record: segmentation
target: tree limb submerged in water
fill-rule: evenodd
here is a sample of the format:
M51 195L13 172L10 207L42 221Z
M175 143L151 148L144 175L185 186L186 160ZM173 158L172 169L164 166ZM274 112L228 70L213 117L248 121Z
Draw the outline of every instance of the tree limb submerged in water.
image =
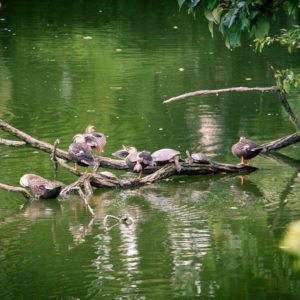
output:
M100 172L90 173L88 179L86 178L82 181L77 182L74 186L84 190L86 195L90 195L92 191L90 183L95 187L102 188L114 188L138 186L152 183L169 177L175 175L197 175L212 174L249 173L258 169L252 166L233 164L229 164L216 162L206 163L199 163L181 162L181 171L177 172L175 165L171 163L163 166L149 167L146 168L144 173L148 175L140 179L136 178L122 179L115 177L110 178L104 175ZM0 128L5 131L10 133L26 142L26 144L33 147L52 154L52 160L56 162L68 171L78 176L84 175L67 164L70 158L67 152L57 148L58 141L56 141L55 146L37 139L17 129L0 119ZM293 134L268 143L263 144L264 148L264 152L283 148L300 141L300 131ZM103 167L111 169L125 170L129 170L124 161L125 160L118 160L105 157L96 156L96 161Z

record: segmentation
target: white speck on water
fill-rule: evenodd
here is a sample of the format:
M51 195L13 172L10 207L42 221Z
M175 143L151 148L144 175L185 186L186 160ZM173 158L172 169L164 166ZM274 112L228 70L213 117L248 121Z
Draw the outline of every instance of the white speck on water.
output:
M179 72L183 72L185 69L181 67L177 70L181 71Z
M160 131L161 131L164 129L162 128L157 129Z
M122 52L124 50L120 48L118 48L114 50L117 52Z
M174 25L176 26L173 26L173 29L178 29L178 26Z
M124 87L112 86L111 85L110 89L115 90L122 90L123 88Z
M244 79L247 81L251 81L253 79L249 77L248 77Z
M83 39L88 40L94 39L90 36L86 36L84 37L83 38Z

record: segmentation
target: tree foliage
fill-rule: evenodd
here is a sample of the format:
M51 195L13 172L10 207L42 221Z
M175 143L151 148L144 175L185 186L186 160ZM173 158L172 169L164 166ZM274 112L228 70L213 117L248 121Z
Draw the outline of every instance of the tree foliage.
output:
M213 36L214 26L221 32L225 39L225 45L229 48L234 48L241 45L241 38L243 33L248 33L251 37L255 38L259 49L261 50L265 44L269 44L276 41L284 44L288 44L290 51L293 46L299 46L299 29L292 32L286 31L282 31L282 37L278 36L273 38L265 39L268 34L269 34L271 22L275 22L278 15L283 11L287 14L295 16L298 12L300 3L300 0L277 0L273 1L265 0L247 0L243 1L237 0L223 0L219 1L213 0L177 0L180 7L186 6L189 13L195 14L197 9L202 5L204 12L204 14L209 23L209 30ZM296 38L296 42L291 41L287 42L287 38Z

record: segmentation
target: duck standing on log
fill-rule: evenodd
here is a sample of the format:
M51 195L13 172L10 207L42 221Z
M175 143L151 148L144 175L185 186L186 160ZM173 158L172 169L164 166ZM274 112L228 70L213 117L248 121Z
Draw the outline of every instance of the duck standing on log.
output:
M24 174L20 179L20 185L25 188L29 188L37 199L50 199L58 197L60 193L62 186L48 180L40 176L33 174Z
M232 153L236 156L241 159L240 165L244 165L245 164L245 160L248 160L247 165L250 165L250 160L259 154L263 149L263 147L250 140L245 138L246 137L240 137L240 138L239 142L233 145L232 148Z
M87 144L91 146L91 148L96 148L96 151L99 152L104 152L104 147L106 144L106 137L103 133L95 131L95 127L93 125L89 125L85 130L84 136Z
M85 173L86 172L87 173L89 165L93 165L94 163L94 157L92 153L91 147L88 143L87 145L84 135L80 134L78 134L73 137L73 141L71 145L69 146L68 153L74 163L74 167L77 172L77 165L81 166L86 167ZM94 142L96 143L95 139L94 137Z

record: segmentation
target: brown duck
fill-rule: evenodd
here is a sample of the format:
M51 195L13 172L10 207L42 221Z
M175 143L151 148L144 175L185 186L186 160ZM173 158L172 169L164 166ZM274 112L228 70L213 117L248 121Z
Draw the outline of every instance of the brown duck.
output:
M75 170L77 170L77 165L83 166L87 168L85 172L87 172L89 164L90 165L94 165L94 158L90 145L87 144L84 136L80 134L78 134L74 136L72 144L69 146L68 153L70 156L75 165Z
M104 147L106 144L106 137L103 133L95 131L95 127L93 125L89 125L86 129L84 135L86 142L89 145L93 148L96 148L97 153L98 152L102 152L104 151Z
M62 186L57 183L53 182L50 181L40 176L33 174L24 174L20 179L20 185L25 188L29 188L37 199L50 199L58 197L60 193Z
M240 137L240 138L239 142L233 145L232 148L232 153L236 156L241 159L240 165L244 165L245 164L244 160L248 160L247 165L250 165L250 160L259 154L263 149L263 147L250 140L245 138L246 137Z

